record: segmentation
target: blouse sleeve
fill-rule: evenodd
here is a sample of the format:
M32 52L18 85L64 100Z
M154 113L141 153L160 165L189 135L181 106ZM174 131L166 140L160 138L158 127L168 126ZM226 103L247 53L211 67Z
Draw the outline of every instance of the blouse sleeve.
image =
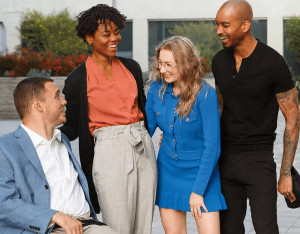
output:
M199 167L198 172L192 191L195 193L203 196L209 183L211 177L217 164L220 154L220 127L219 110L217 96L215 90L211 88L205 92L200 93L200 102L198 103L203 123L203 131L204 143L203 156Z
M154 133L158 125L157 126L156 116L153 107L154 103L153 99L154 99L156 94L154 86L154 83L151 83L150 87L147 93L147 97L146 106L145 108L148 122L149 132L149 133L151 137Z

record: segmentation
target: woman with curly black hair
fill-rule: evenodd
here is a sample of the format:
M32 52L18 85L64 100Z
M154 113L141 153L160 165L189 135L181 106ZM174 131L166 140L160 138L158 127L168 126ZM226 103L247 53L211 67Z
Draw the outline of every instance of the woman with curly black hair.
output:
M150 137L147 131L148 126L145 111L146 98L144 92L141 69L137 62L131 59L116 56L118 45L121 39L120 30L125 27L126 17L114 8L103 4L99 4L79 14L78 18L77 35L91 46L92 52L85 62L78 67L67 77L63 91L67 100L66 111L67 122L60 128L72 141L79 136L79 147L81 164L89 183L90 195L95 210L99 212L100 205L104 222L117 231L123 234L142 233L151 233L157 178L157 172L155 155Z

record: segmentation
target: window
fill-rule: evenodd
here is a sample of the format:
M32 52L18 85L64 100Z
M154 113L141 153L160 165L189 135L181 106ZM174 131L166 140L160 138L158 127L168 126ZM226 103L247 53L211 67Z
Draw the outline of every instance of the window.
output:
M150 59L154 56L155 52L155 47L163 40L171 36L170 30L174 28L176 24L180 24L182 22L180 21L149 21L149 43L148 47L149 51L148 50L149 59Z
M258 39L262 42L266 44L267 44L267 20L254 20L253 19L251 28L253 36Z
M3 23L1 21L0 23L0 55L4 55L5 54L6 46L6 31Z
M151 59L155 53L155 47L163 40L171 36L172 36L170 30L174 29L175 25L179 25L183 23L184 22L209 22L213 24L214 24L215 20L208 20L202 21L198 20L200 21L149 21L149 45L148 47L149 49L148 53L150 61ZM265 43L267 43L267 20L253 20L252 25L252 31L253 35L261 41ZM216 34L215 30L212 30L211 33ZM215 45L212 46L215 47Z
M293 76L299 78L300 78L300 61L297 61L295 58L295 57L294 53L288 50L286 44L287 37L285 33L283 33L284 37L284 52L283 50L284 57L291 71L292 75ZM283 25L283 32L285 29L287 20L284 20Z
M132 22L126 22L126 26L120 33L122 38L118 46L118 50L117 55L120 56L124 57L131 58L133 57L132 48Z

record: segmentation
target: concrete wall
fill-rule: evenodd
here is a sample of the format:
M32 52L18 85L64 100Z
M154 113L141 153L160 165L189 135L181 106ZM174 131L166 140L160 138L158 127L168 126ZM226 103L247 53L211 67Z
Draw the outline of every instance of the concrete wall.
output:
M13 92L16 86L20 81L24 79L24 77L15 78L9 77L0 77L0 119L19 119L19 117L14 105ZM64 81L66 77L53 77L54 81L54 82L61 91L64 85Z
M18 29L24 12L35 10L47 14L60 11L67 8L74 17L80 12L89 8L99 3L105 3L109 5L114 5L133 22L133 58L139 62L144 72L148 69L148 21L155 20L210 19L214 19L217 11L225 0L188 0L184 1L180 0L93 0L86 1L82 0L0 0L0 22L3 22L6 29L7 43L7 48L10 53L20 44L20 37ZM293 16L300 15L300 0L248 0L253 8L255 19L267 19L267 38L268 44L282 54L283 52L283 19Z

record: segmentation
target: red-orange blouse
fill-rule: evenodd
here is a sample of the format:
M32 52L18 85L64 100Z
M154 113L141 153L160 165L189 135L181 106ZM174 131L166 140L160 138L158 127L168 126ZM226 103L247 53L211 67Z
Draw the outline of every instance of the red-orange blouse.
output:
M86 61L87 79L88 114L89 118L89 129L92 135L94 130L103 127L119 125L126 125L140 121L144 119L143 113L139 110L137 97L138 93L136 81L133 76L117 58L112 59L112 78L109 78L94 61L90 56Z

